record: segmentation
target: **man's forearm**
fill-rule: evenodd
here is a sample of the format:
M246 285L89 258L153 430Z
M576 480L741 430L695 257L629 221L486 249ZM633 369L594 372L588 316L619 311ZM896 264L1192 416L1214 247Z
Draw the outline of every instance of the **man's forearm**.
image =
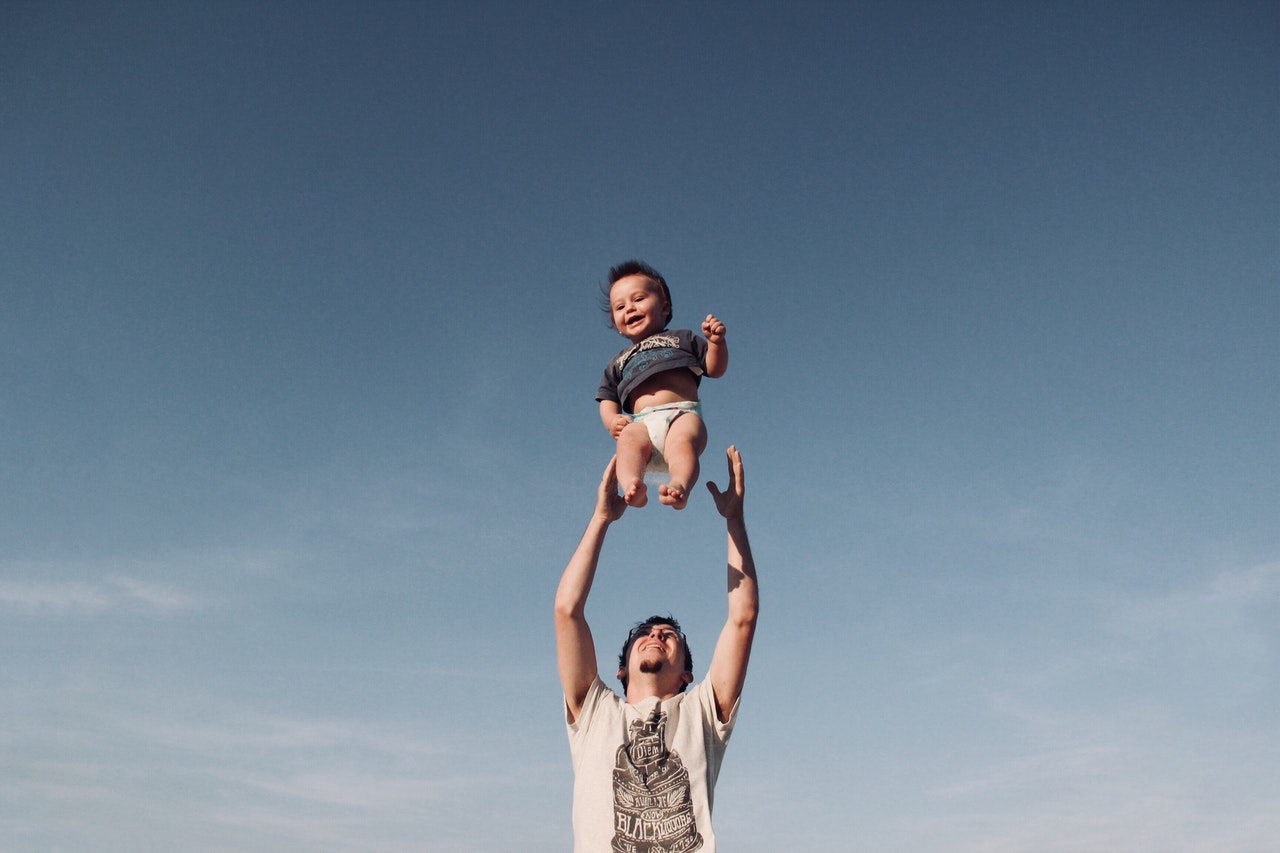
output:
M759 600L756 571L744 519L740 515L727 519L728 549L727 557L729 620L740 625L753 625L758 615Z
M718 641L708 673L716 699L718 716L721 721L728 721L744 685L757 622L759 603L756 573L745 526L740 514L727 516L728 548L728 615Z
M610 520L599 515L594 515L564 571L556 595L554 614L558 664L569 720L575 719L580 711L590 685L596 676L597 663L592 635L585 617L585 606L592 586L605 536Z
M611 521L594 514L574 553L566 566L557 591L555 607L557 617L581 617L594 580L606 533Z

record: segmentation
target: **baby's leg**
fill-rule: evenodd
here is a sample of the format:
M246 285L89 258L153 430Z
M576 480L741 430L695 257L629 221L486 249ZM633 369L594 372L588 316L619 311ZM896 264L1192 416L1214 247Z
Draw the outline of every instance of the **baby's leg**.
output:
M616 471L619 484L625 501L629 506L642 507L647 503L647 487L644 481L644 474L652 453L652 446L647 428L643 423L633 422L624 428L617 441L617 456Z
M690 491L697 481L699 474L699 458L706 446L707 434L701 418L696 413L684 413L672 422L666 438L664 453L670 474L670 482L659 487L659 502L679 510L685 508Z

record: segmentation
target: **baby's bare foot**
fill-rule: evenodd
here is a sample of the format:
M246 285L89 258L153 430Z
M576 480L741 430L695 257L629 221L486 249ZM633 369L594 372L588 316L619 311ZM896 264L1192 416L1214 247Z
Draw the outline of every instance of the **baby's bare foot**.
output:
M671 506L677 510L682 510L687 506L688 495L684 485L673 483L664 484L659 487L659 499L662 504Z
M633 507L644 507L647 503L647 487L642 477L635 481L624 489L623 496L627 505Z

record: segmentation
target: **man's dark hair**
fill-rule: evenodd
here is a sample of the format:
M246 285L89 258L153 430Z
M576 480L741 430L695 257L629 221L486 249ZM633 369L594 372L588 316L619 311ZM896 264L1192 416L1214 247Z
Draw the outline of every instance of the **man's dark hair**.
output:
M660 287L668 306L666 314L666 322L670 323L672 316L672 302L669 288L663 276L646 262L636 259L631 259L614 266L609 271L608 283L601 288L603 295L603 305L605 312L611 316L612 312L612 306L610 302L610 292L612 285L622 278L633 275L642 275L656 282Z
M663 625L670 626L678 635L685 654L684 670L692 673L693 665L692 655L685 635L677 620L669 615L665 617L654 615L643 621L636 624L629 633L623 646L619 659L620 680L625 692L627 688L629 679L628 668L629 654L635 642L640 638L648 634L654 626ZM684 691L687 685L682 682L680 692Z

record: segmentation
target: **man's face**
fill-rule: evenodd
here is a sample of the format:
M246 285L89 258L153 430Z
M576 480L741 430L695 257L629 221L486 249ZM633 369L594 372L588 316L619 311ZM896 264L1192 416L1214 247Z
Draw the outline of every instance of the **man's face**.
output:
M680 635L672 626L665 624L658 624L651 627L647 632L640 634L632 644L628 661L629 675L640 673L650 674L669 673L676 677L677 682L685 679L685 653Z
M665 328L670 308L658 283L644 275L636 274L621 278L612 285L610 291L611 316L615 327L623 335L635 343Z

